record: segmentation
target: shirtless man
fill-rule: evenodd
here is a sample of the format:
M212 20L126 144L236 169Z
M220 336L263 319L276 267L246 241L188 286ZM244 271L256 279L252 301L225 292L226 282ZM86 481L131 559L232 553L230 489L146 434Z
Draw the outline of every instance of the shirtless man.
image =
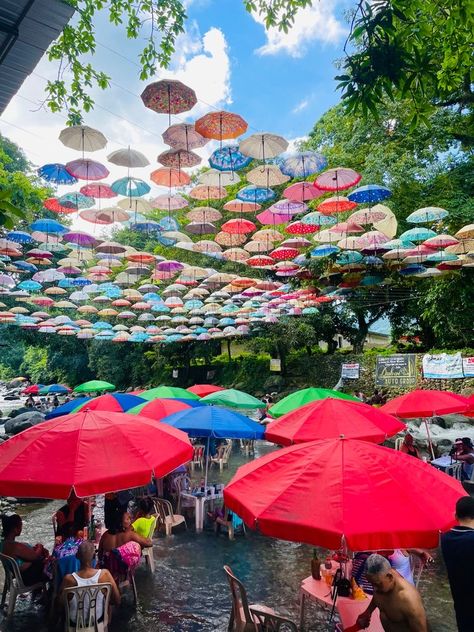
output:
M385 632L428 632L428 625L425 611L419 594L415 587L405 580L398 572L393 569L386 558L377 554L372 554L366 561L366 577L374 588L374 595L367 609L357 618L357 624L362 628L367 628L370 624L371 615L377 607L380 611L380 619Z

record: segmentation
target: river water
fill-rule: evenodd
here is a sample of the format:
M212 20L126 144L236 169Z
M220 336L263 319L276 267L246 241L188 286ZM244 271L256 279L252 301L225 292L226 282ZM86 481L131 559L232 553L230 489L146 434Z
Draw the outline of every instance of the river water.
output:
M312 549L307 546L266 538L252 532L239 536L232 542L223 534L216 536L213 531L195 534L192 521L188 521L189 530L177 532L171 537L160 536L153 545L156 564L154 576L141 566L136 573L139 601L137 611L133 609L128 597L114 616L110 632L201 632L226 629L230 610L230 595L222 565L228 564L244 583L251 603L263 603L298 622L298 594L301 580L309 575ZM451 598L441 555L437 551L435 564L423 573L419 588L434 632L452 632L456 630ZM51 516L60 505L58 501L40 504L20 505L17 510L25 517L22 540L32 543L39 541L51 547L52 542ZM29 599L20 600L15 616L7 628L19 632L45 632L47 628L41 608L31 605ZM311 631L334 630L334 625L328 625L327 614L309 601L306 610L306 628ZM213 469L209 479L214 482L226 482L248 458L235 446L228 469L221 474ZM257 443L257 457L275 448L269 444Z

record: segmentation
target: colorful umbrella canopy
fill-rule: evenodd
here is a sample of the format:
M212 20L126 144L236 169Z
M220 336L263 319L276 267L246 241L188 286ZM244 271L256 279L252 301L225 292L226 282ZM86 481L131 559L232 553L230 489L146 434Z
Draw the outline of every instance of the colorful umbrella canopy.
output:
M138 178L124 177L112 183L111 188L116 194L132 197L139 197L150 192L151 188L146 182Z
M63 195L58 200L61 205L66 206L71 206L76 210L91 207L95 204L94 198L85 195L79 192L71 192Z
M259 203L263 203L275 197L275 193L271 188L258 187L250 185L239 190L236 195L237 199L250 202Z
M200 397L204 397L212 393L220 391L225 389L219 386L210 384L197 384L185 389L190 392Z
M59 406L46 415L45 419L47 420L56 418L57 417L77 411L77 410L81 405L91 401L91 397L79 397L73 399L66 403Z
M163 186L172 187L183 186L189 184L191 180L188 174L178 169L170 168L160 168L150 173L150 178L155 184Z
M38 169L38 175L47 181L55 184L66 185L77 183L77 178L69 172L66 165L58 163L51 163L44 165Z
M265 404L260 400L242 391L234 389L225 389L206 396L207 397L202 398L202 403L226 406L233 408L252 409L264 408Z
M105 178L109 175L109 171L105 166L98 162L90 159L86 159L82 158L68 162L66 165L66 169L76 178L91 181L96 181Z
M114 164L130 168L140 168L148 166L150 163L146 156L142 153L129 147L125 149L116 150L107 156L108 161Z
M175 413L163 419L163 423L185 432L191 437L210 437L240 439L262 439L264 434L264 429L261 425L245 416L238 413L215 406L196 408Z
M66 499L73 489L79 497L84 497L149 484L153 476L159 479L190 459L193 451L185 434L173 428L159 424L145 417L136 417L123 413L84 411L50 420L26 430L0 446L0 493L4 495L11 493L19 496Z
M195 130L204 137L219 140L234 139L246 132L248 126L246 121L239 115L234 113L223 111L217 111L206 114L195 122Z
M39 394L39 390L45 386L41 384L35 384L29 386L22 391L23 394L27 395L31 394L33 395L37 395Z
M197 102L196 94L193 90L178 80L166 79L149 84L141 94L142 101L146 107L158 113L178 114L192 109Z
M445 218L449 215L448 211L439 207L426 207L417 210L410 214L406 219L407 222L416 224L421 223L426 223L439 221Z
M239 147L242 154L256 159L263 160L274 157L285 151L288 147L288 142L281 136L270 133L257 133L259 134L254 134L242 140Z
M337 191L346 189L351 187L358 183L361 179L361 175L352 169L341 167L336 167L338 168L329 169L318 176L314 183L315 186L325 191Z
M349 200L353 201L360 204L366 203L373 204L383 200L391 196L391 191L387 187L369 184L370 185L365 185L353 190L348 196Z
M249 220L241 219L232 219L222 224L221 229L223 232L233 234L246 234L252 232L256 229L256 225Z
M61 205L58 199L54 198L48 198L43 202L43 206L47 209L57 213L70 214L76 212L76 209L75 205L69 202L65 203L65 205Z
M111 189L109 185L101 182L97 182L92 184L87 184L81 187L80 192L84 195L88 197L103 199L104 198L112 198L118 195Z
M54 233L52 234L61 233L68 233L68 228L56 221L50 219L42 218L37 220L30 224L30 229L33 231L39 231L47 233Z
M113 391L116 387L112 384L105 381L96 380L92 380L81 384L74 388L74 393L81 393L109 391Z
M249 182L257 186L268 187L280 185L288 181L290 177L283 174L277 165L268 164L266 165L256 167L247 173L246 177Z
M303 542L331 549L348 548L354 551L402 548L436 548L439 543L439 532L449 529L454 523L453 508L459 498L466 495L460 483L424 462L394 450L363 441L342 439L329 439L288 447L255 460L241 467L224 491L224 503L250 526L269 536L297 542Z
M129 414L138 415L152 419L156 421L160 421L164 418L175 413L190 410L192 407L188 404L176 398L174 399L169 398L169 399L158 398L151 401L146 401L128 410Z
M138 396L125 393L108 393L81 403L73 409L73 412L77 412L81 410L88 410L114 412L126 412L139 405L144 403L144 400Z
M345 197L337 195L333 197L328 198L319 204L317 208L321 213L326 214L332 214L345 212L354 209L357 205L357 203L352 201Z
M229 145L217 149L212 153L209 159L209 163L211 167L223 172L230 171L237 171L244 168L250 164L253 158L244 155L239 150L238 145Z
M158 398L163 399L175 399L177 398L182 399L199 400L200 398L196 395L190 392L185 389L178 387L161 386L145 391L140 394L140 398L150 401Z
M299 182L289 186L284 190L283 194L287 199L302 202L308 201L319 197L325 194L327 192L321 189L320 189L310 182Z
M219 200L227 197L227 193L226 189L220 186L198 185L189 191L189 196L194 199L201 200L208 200L215 199Z
M328 398L333 398L358 402L361 401L350 395L337 391L321 388L312 387L296 391L287 396L274 405L269 410L269 414L275 418L280 417L311 402Z
M166 167L171 167L179 170L186 167L192 167L198 165L201 161L201 157L193 152L181 148L179 149L172 149L164 151L158 156L157 161L164 165Z
M229 211L242 213L255 212L261 208L260 205L253 202L245 202L239 199L235 199L229 201L224 204L223 209Z
M195 125L192 123L181 123L179 124L171 125L162 135L164 142L169 145L174 149L184 149L188 151L193 149L202 147L208 143L209 139L205 138L195 130Z
M51 384L53 385L44 386L40 389L39 394L43 395L54 394L68 394L71 390L70 388L61 384Z
M281 167L282 172L292 178L305 178L325 168L327 164L326 159L319 153L310 151L306 151L294 155L284 160L284 161Z
M405 425L392 416L361 402L348 401L340 399L327 398L322 400L311 402L284 415L266 426L265 439L284 446L320 439L338 438L343 435L346 439L357 439L381 443L390 437L405 429Z
M98 130L85 125L74 125L76 126L66 127L60 132L59 139L65 146L82 152L91 152L99 150L105 147L107 143L106 137Z
M380 410L389 414L402 418L413 418L432 417L438 415L443 415L453 413L462 413L468 410L469 406L469 399L448 391L426 390L415 390L395 398L386 403Z

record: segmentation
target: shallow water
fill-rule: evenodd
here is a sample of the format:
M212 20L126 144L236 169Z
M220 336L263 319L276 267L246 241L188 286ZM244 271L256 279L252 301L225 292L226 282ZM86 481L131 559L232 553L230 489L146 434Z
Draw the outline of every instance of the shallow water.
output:
M298 622L298 594L301 580L310 574L311 547L267 538L248 532L246 537L239 536L231 543L225 534L217 536L211 531L195 534L192 521L188 521L189 530L178 532L169 538L159 537L154 546L156 566L153 576L142 567L136 573L139 602L136 612L131 608L129 597L115 614L110 632L205 632L213 630L226 630L230 608L230 599L228 586L222 567L227 563L245 584L251 603L263 603ZM456 630L449 588L439 552L435 564L425 572L420 583L420 588L433 632L452 632ZM19 506L19 511L24 517L24 532L21 539L33 543L40 541L51 547L52 539L51 515L60 506L59 502ZM17 632L43 632L48 628L39 622L43 613L39 607L32 607L28 599L21 601L14 619L8 628ZM334 630L334 625L328 625L327 613L309 602L306 609L306 629L313 631ZM236 468L249 459L235 447L229 468L221 474L214 469L210 475L210 481L225 482L232 476ZM275 448L269 444L261 443L257 456ZM201 479L201 472L196 471L195 478Z

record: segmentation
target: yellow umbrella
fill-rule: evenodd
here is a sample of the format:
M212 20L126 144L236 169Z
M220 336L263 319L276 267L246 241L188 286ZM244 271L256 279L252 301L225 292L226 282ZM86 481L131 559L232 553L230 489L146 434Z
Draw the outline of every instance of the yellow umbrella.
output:
M468 240L474 239L474 224L470 224L461 228L455 235L458 239L470 239Z

